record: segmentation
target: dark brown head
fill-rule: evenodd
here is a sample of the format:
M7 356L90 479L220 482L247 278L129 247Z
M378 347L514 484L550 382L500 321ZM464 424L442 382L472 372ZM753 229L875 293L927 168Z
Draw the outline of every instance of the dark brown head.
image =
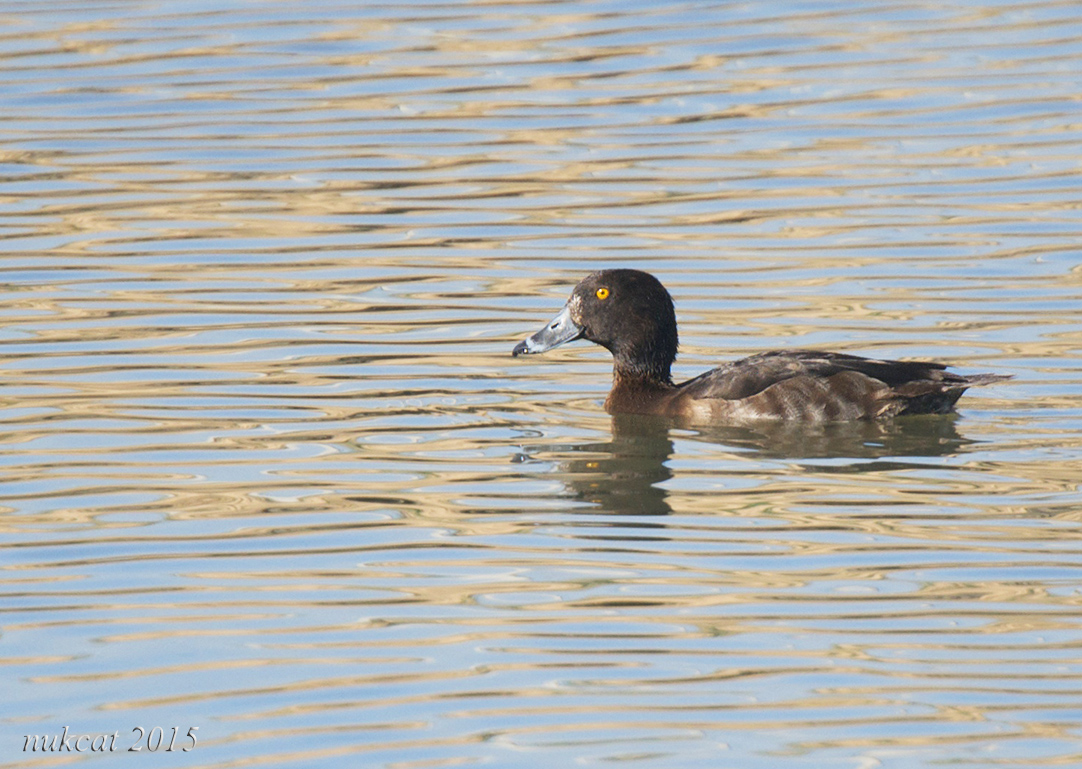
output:
M675 314L672 299L660 282L650 274L637 270L606 270L589 275L576 286L563 310L541 330L514 348L512 355L541 353L578 338L584 338L605 347L613 354L615 367L618 375L667 384L671 382L670 368L677 354L678 338Z

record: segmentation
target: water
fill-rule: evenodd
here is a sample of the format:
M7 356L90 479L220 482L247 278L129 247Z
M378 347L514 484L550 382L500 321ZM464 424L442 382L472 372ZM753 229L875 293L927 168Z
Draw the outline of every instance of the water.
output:
M0 766L54 765L61 757L23 752L25 735L90 735L80 746L155 747L175 766L494 766L775 767L1062 766L1082 761L1082 364L1079 172L1082 15L1073 3L611 3L206 4L8 3L1 9L0 234L3 243L0 615ZM678 379L762 348L808 347L949 362L962 371L1014 374L1011 382L968 392L957 415L874 426L686 429L642 419L612 419L600 408L611 374L606 352L581 342L539 357L511 359L510 348L552 315L584 272L613 265L653 270L673 292L682 329Z

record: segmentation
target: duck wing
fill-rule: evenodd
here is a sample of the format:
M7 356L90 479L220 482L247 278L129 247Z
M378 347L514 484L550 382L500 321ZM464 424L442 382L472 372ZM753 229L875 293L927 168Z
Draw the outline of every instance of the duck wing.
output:
M944 413L950 410L967 387L1008 378L991 374L967 377L948 372L943 364L872 359L845 354L802 350L766 352L724 365L680 385L681 396L696 401L722 401L715 410L740 418L810 419L826 421L888 417L904 413Z

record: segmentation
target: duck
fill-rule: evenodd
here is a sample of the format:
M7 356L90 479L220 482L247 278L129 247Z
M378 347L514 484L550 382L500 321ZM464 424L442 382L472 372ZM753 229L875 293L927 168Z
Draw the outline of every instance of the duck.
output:
M700 424L741 423L764 420L824 423L889 419L905 415L950 413L965 390L1011 378L1000 374L962 375L947 371L947 366L938 362L883 360L842 353L800 349L767 351L725 364L677 385L670 370L679 349L674 300L656 276L636 269L607 269L587 275L574 288L567 303L549 323L514 347L511 356L540 354L575 340L584 339L606 348L613 356L613 383L603 407L611 414L652 414Z

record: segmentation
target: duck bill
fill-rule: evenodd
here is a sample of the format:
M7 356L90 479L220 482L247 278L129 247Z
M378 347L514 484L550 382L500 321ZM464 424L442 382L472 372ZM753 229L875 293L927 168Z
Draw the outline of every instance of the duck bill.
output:
M581 337L584 330L572 320L570 306L565 306L558 315L539 331L515 346L512 352L513 356L542 353Z

